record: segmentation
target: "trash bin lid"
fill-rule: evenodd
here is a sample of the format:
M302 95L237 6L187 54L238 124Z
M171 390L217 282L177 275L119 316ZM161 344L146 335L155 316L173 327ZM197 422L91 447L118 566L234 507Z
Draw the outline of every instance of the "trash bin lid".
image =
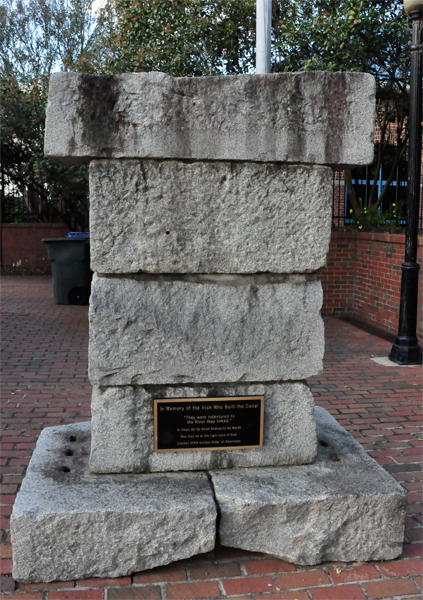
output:
M88 232L69 232L67 237L69 238L73 238L86 239L90 237L90 233Z

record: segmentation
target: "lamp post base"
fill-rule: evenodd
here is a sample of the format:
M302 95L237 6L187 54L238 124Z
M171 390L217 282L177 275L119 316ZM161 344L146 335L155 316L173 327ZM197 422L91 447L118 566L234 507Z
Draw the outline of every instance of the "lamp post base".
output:
M391 351L389 355L389 359L397 364L402 365L417 365L422 364L422 354L420 346L417 344L412 345L408 343L408 340L398 340L398 337L396 341L393 345ZM401 344L402 341L404 345Z

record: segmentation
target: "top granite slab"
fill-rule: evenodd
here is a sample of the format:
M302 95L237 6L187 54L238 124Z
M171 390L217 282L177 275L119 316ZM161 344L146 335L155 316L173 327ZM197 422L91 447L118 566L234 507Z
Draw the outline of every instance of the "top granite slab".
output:
M153 72L103 76L74 73L54 73L50 80L45 139L45 154L58 162L69 164L85 163L95 158L140 158L218 160L305 163L347 167L369 164L373 159L373 147L375 112L375 79L368 74L352 73L311 72L188 78L173 78L162 73Z

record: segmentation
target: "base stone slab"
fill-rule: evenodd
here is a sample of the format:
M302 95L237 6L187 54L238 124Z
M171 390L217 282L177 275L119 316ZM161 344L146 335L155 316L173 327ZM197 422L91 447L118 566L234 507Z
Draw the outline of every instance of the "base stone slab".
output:
M90 422L43 429L13 510L11 529L13 549L13 578L25 582L44 582L95 577L116 577L151 568L212 550L215 545L216 521L216 508L209 480L206 473L146 475L93 475L87 470L90 444Z
M205 472L137 475L94 475L87 470L90 441L90 423L47 428L42 432L14 507L11 522L13 553L13 578L25 582L43 582L93 577L115 577L165 564L212 550L215 544L217 501L220 517L219 539L223 545L271 554L297 564L310 565L328 561L348 561L389 560L401 555L404 530L406 493L325 410L317 408L316 415L320 451L316 461L310 465L240 469L211 472L214 494Z
M363 448L324 409L316 407L315 411L319 446L318 456L314 464L288 467L240 469L228 471L215 471L211 473L220 515L219 535L221 544L250 551L268 553L288 561L303 565L319 564L325 561L361 561L394 559L401 554L404 532L406 494L399 484L365 452Z

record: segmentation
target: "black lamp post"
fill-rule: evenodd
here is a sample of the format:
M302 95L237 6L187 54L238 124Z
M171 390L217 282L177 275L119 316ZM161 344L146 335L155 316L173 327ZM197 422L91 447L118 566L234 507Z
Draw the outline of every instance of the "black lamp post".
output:
M401 365L422 364L422 355L416 334L418 290L418 278L419 266L417 260L418 215L419 211L422 138L421 126L422 116L422 63L423 0L404 0L404 6L407 11L412 32L410 96L408 165L406 221L406 237L405 258L402 267L401 294L398 333L389 356L390 360Z

